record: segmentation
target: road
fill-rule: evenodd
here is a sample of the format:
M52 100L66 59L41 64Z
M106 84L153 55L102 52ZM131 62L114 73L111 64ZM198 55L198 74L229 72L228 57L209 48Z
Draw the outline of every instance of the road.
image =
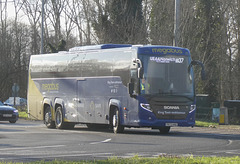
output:
M189 155L200 156L240 156L240 131L232 130L225 130L213 128L201 128L197 127L191 128L176 127L172 128L169 134L160 134L158 130L144 129L126 129L123 134L115 134L111 131L106 129L94 130L89 130L86 126L78 125L73 129L69 130L47 129L41 121L34 121L20 120L15 124L11 124L7 122L0 122L0 161L27 162L41 160L52 160L56 159L61 160L82 160L105 159L112 157L123 157L121 158L131 157L136 155L146 157L156 157L160 155L189 156Z

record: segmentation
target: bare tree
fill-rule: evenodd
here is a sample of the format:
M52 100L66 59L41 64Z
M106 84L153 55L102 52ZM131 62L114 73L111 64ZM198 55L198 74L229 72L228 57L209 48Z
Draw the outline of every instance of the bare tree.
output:
M54 30L54 43L57 44L63 37L61 31L62 31L61 24L61 18L63 11L63 10L66 5L67 1L65 0L50 0L46 5L46 17L50 22Z
M7 81L6 79L8 75L8 64L10 64L8 58L9 60L9 54L10 54L8 46L9 46L8 41L8 36L9 38L7 31L7 25L8 27L7 20L7 5L6 1L5 3L1 1L0 5L1 15L1 27L0 36L1 34L0 41L0 61L0 68L1 66L0 75L0 96L1 100L4 100L6 97L6 93L5 95L4 89L7 83Z
M235 74L237 78L236 80L237 84L236 83L237 87L237 99L240 99L240 27L239 29L240 25L240 0L237 0L236 5L236 13L235 13L237 25L236 31L237 33L237 47L238 51L236 55L236 63L235 61L236 65L236 74Z
M77 29L78 36L79 40L79 45L88 45L92 44L92 39L95 39L95 35L94 37L91 21L92 11L93 11L92 2L91 0L72 0L67 4L67 8L65 9L65 13L68 19L74 23L74 25Z
M40 53L40 47L39 45L40 41L40 37L39 33L41 25L40 19L41 17L41 6L40 1L36 0L29 2L31 1L26 0L22 0L22 4L23 4L22 10L27 17L31 27L31 47L31 54L36 54Z
M172 45L173 41L173 37L174 17L174 1L163 0L159 1L157 0L153 0L153 6L151 10L151 15L150 20L151 18L150 29L150 33L151 43L153 44L168 45Z

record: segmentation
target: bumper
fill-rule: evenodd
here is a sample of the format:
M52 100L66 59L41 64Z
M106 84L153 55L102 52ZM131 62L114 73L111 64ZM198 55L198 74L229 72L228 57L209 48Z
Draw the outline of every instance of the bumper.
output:
M17 121L19 117L19 115L17 114L10 114L12 115L6 114L1 114L0 117L0 121Z

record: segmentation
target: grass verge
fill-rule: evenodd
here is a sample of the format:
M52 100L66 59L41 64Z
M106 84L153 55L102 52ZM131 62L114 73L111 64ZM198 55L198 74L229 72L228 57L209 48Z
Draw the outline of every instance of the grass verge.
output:
M50 161L38 161L27 164L34 164L32 163L41 164L160 164L158 163L165 164L173 164L171 163L178 164L210 164L208 163L215 164L236 164L240 163L240 159L238 156L234 157L192 157L194 156L186 157L172 157L164 156L153 158L144 158L136 156L135 157L129 158L112 158L105 160L84 161L62 161L58 160ZM6 164L6 162L0 162L0 164ZM23 164L21 163L11 163L14 164Z
M201 121L196 121L195 124L195 126L200 127L215 127L219 125L219 124L215 122Z
M28 117L28 115L26 111L19 111L19 118L23 118L27 119Z

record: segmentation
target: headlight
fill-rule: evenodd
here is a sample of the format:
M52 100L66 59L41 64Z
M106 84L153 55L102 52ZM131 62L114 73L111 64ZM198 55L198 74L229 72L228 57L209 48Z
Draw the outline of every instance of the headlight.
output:
M150 104L146 104L142 103L139 105L144 109L148 111L152 112L150 106Z
M15 110L12 112L17 113L18 113L18 110Z
M190 108L190 112L188 113L192 113L196 108L196 105L191 105Z

